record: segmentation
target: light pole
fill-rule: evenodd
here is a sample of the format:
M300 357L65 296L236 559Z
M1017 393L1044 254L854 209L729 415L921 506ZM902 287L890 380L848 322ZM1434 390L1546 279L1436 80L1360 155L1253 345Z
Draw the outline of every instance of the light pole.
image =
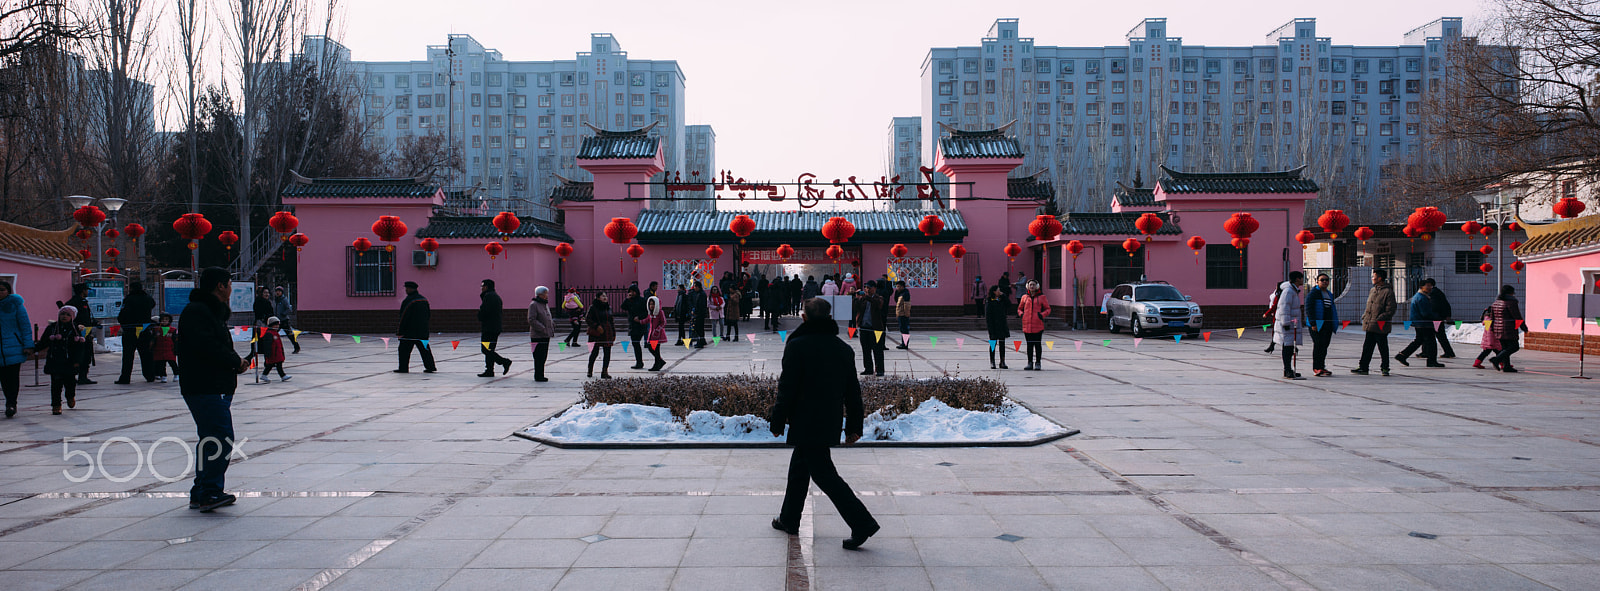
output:
M1523 195L1528 188L1524 185L1501 185L1471 193L1472 198L1480 205L1483 223L1494 224L1496 231L1496 262L1495 266L1497 285L1496 289L1505 285L1503 278L1503 239L1506 221L1515 219L1515 214L1520 205Z
M116 222L116 214L128 200L113 197L100 199L100 203L109 215L109 227L114 227ZM96 254L97 272L103 272L105 268L103 263L104 251L102 238L104 234L104 229L96 229ZM75 210L90 205L96 201L94 197L83 195L72 195L65 198Z
M101 204L108 212L110 227L116 227L117 219L117 213L125 204L127 200L119 198L104 198L100 200ZM98 234L103 236L105 231L101 230ZM100 270L103 272L105 268L102 266ZM113 261L113 265L116 266L116 261ZM103 249L100 254L103 254Z

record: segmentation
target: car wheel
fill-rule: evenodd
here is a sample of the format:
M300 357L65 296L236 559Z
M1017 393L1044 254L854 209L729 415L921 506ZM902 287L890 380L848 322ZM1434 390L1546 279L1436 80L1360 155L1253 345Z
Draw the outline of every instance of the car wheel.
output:
M1137 338L1145 336L1140 320L1136 317L1131 317L1130 328L1130 333Z
M1108 315L1108 329L1110 333L1115 334L1120 333L1120 328L1115 322L1115 315Z

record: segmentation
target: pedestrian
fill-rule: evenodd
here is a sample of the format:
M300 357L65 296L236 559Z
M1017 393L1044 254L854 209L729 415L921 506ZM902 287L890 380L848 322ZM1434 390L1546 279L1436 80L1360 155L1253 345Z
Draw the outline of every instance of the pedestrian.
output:
M709 305L707 295L700 281L694 280L689 294L691 315L693 322L694 348L704 348L706 344L706 331L705 331Z
M274 316L279 318L285 335L293 346L292 354L297 354L302 350L297 340L296 331L292 328L295 324L291 319L294 309L284 287L280 286L274 288L273 303Z
M1013 284L1014 289L1013 293L1019 294L1018 298L1022 297L1022 295L1026 295L1027 291L1026 285L1028 280L1025 273L1019 273L1017 280Z
M146 330L144 334L147 341L147 348L151 353L157 382L166 383L167 369L170 365L172 372L172 379L175 383L179 378L179 368L176 354L177 328L172 325L173 317L166 313L160 313L157 324Z
M800 278L797 273L790 278L789 284L788 303L788 313L791 315L799 315L801 311L801 307L804 297L805 284Z
M180 316L179 323L184 331L184 338L178 341L178 356L181 367L185 368L185 377L180 384L180 391L196 425L198 439L195 450L197 469L190 492L189 507L205 513L235 503L235 495L225 493L225 476L234 447L234 433L230 407L237 385L237 375L247 372L251 364L236 353L226 321L230 313L228 301L231 291L230 273L225 269L210 266L200 273L197 284Z
M977 317L982 318L986 316L986 307L985 307L987 292L988 291L984 283L981 275L976 275L974 279L970 295L973 302Z
M596 298L592 303L587 314L588 334L591 349L588 361L588 377L592 378L596 358L603 353L603 360L601 370L601 377L606 380L611 378L608 372L612 346L616 339L613 314L606 295L603 291L596 294Z
M261 371L261 380L266 383L271 381L268 373L275 368L281 381L286 382L291 380L292 376L286 375L283 366L286 358L280 334L281 328L281 320L275 317L270 317L266 320L267 330L263 331L258 340L257 350L261 352L263 359L263 363Z
M23 298L14 292L13 285L8 281L0 280L0 386L5 398L5 414L8 419L16 414L20 389L20 372L23 362L35 356L35 345L32 329Z
M801 305L806 300L816 297L821 294L821 284L818 283L814 275L808 275L806 280L802 287L801 298Z
M841 283L841 295L851 295L857 291L857 283L852 273L846 273L842 282Z
M628 288L626 297L618 308L626 317L628 321L628 336L637 362L630 368L635 370L644 369L641 341L646 336L647 328L645 323L646 309L646 301L635 284Z
M1003 295L1008 303L1010 302L1013 294L1013 286L1011 281L1009 272L1004 272L1000 277L997 283L1000 287Z
M564 297L562 307L569 321L570 331L564 342L568 347L577 347L579 343L578 338L582 328L583 308L584 307L576 287L570 287ZM650 290L654 289L656 283L652 281Z
M642 294L644 298L647 298L656 296L658 290L659 282L655 281L651 281L646 289Z
M691 304L688 300L687 296L687 292L683 284L679 284L676 295L674 306L674 315L677 325L677 342L680 343L686 338L686 330L691 312Z
M484 356L485 370L478 377L493 377L495 364L501 365L501 375L506 375L513 361L496 353L498 339L503 329L503 300L495 290L495 282L491 279L483 279L480 289L480 304L477 317L480 324L480 349Z
M1042 360L1043 350L1042 335L1045 329L1045 322L1051 311L1046 297L1037 281L1031 280L1024 284L1025 293L1019 299L1017 313L1022 322L1022 329L1026 342L1026 353L1028 362L1024 370L1042 371Z
M1361 319L1362 327L1365 334L1361 355L1357 368L1351 370L1353 374L1368 375L1374 350L1377 349L1383 377L1390 375L1388 336L1393 317L1397 308L1392 286L1388 281L1388 274L1386 270L1374 268L1372 272L1372 286Z
M1319 377L1329 377L1333 373L1325 368L1325 360L1331 340L1338 327L1339 319L1331 287L1331 277L1325 273L1319 273L1316 283L1307 293L1304 306L1306 323L1310 329L1313 342L1313 374Z
M44 371L50 378L51 406L53 416L62 414L63 393L69 408L76 408L76 378L78 367L83 361L83 343L86 339L73 323L78 311L70 305L59 308L57 321L50 323L41 334L39 342L46 360Z
M722 319L727 300L723 298L721 289L716 286L712 286L708 300L707 306L708 312L708 319L712 327L714 337L721 339L723 335Z
M1457 357L1449 340L1448 330L1444 327L1450 324L1453 313L1450 303L1443 290L1436 285L1429 291L1429 298L1434 314L1434 320L1439 321L1435 328L1434 335L1441 353L1438 357L1442 359Z
M741 301L740 316L741 320L749 320L752 314L754 307L754 303L755 287L752 282L751 275L747 272L740 272L739 288L741 292Z
M839 286L831 277L825 279L819 293L824 296L834 296L839 295Z
M399 367L393 373L409 373L409 366L412 350L419 346L425 373L434 373L436 369L434 358L428 343L431 317L431 309L428 299L419 293L417 283L413 281L406 281L403 286L406 294L401 306L397 335L400 339L399 352Z
M150 353L141 338L144 327L148 326L156 304L153 298L145 292L141 281L132 281L128 285L118 317L123 347L120 377L113 383L121 385L131 384L131 375L135 357L138 357L141 373L147 383L155 380Z
M652 296L646 302L645 314L646 336L651 353L654 358L654 363L648 371L659 371L666 365L660 353L660 347L666 340L666 326L667 322L666 315L657 297Z
M1396 360L1403 365L1410 366L1407 358L1420 349L1419 357L1426 361L1426 367L1435 368L1447 367L1437 361L1437 346L1436 327L1434 323L1437 319L1429 293L1435 288L1435 281L1431 278L1425 278L1409 302L1410 323L1414 331L1414 340L1396 355Z
M1493 322L1493 311L1492 307L1485 308L1481 316L1480 321L1483 328L1480 339L1481 351L1471 366L1476 369L1483 369L1483 361L1493 355L1497 355L1501 346L1500 341ZM1498 358L1490 358L1491 363L1497 371L1501 371Z
M990 286L984 309L990 349L991 369L1009 369L1005 362L1005 344L1010 335L1008 319L1012 309L999 285ZM996 365L996 354L998 350L998 365Z
M1498 341L1498 353L1494 359L1494 364L1499 371L1513 373L1519 371L1512 366L1510 356L1520 349L1520 333L1527 333L1528 329L1521 313L1519 303L1515 296L1515 286L1503 285L1496 300L1490 307L1491 321L1485 331L1493 331Z
M555 333L555 328L549 302L549 289L542 285L536 287L533 298L528 309L529 333L534 364L534 382L550 381L544 376L550 341ZM632 286L629 291L637 297L638 291L637 286Z
M91 335L94 328L98 326L88 300L89 288L87 284L81 283L72 286L73 296L65 305L71 306L78 311L74 321L80 333L87 337ZM92 338L86 338L80 345L84 350L82 354L86 360L79 365L77 383L81 385L92 385L98 383L88 377L89 369L94 363L94 343Z
M1304 274L1299 271L1291 271L1287 280L1278 287L1277 305L1274 311L1274 327L1273 342L1283 348L1281 354L1285 379L1303 379L1302 375L1296 372L1294 367L1297 348L1301 343L1300 329L1303 322L1303 297L1301 292L1304 282Z
M850 537L842 542L844 549L855 550L880 529L879 524L839 474L831 458L831 447L839 444L842 429L846 446L855 444L863 435L864 413L859 380L853 373L850 347L838 337L839 329L827 300L811 299L804 305L801 324L785 343L777 399L767 419L774 437L784 436L787 425L786 443L794 448L788 472L785 496L778 517L771 522L771 527L792 535L797 535L811 481L815 483L828 497L851 530Z
M876 375L880 377L884 375L884 350L881 344L882 335L885 328L880 319L880 311L883 306L882 300L877 297L873 286L869 285L856 294L853 314L863 358L861 375L866 376Z
M261 327L265 327L267 319L274 316L274 307L270 297L270 289L266 286L261 286L256 291L256 295L253 301L252 310L255 317L255 326Z
M1271 320L1275 317L1279 302L1279 298L1282 292L1281 283L1271 294L1269 294L1268 305L1264 314L1264 318ZM1268 345L1263 352L1270 354L1274 352L1276 345L1273 339L1269 339ZM1103 302L1102 311L1106 309ZM1108 299L1110 294L1107 294Z
M739 289L735 288L725 292L727 302L724 317L725 338L733 342L737 342L739 335L739 312L743 303L743 295Z
M761 305L763 321L763 330L775 331L780 329L779 317L781 313L783 294L784 290L781 284L781 279L763 283L765 287L761 296Z
M905 281L896 281L892 298L894 302L895 315L902 341L896 349L909 349L909 344L911 313L911 295Z

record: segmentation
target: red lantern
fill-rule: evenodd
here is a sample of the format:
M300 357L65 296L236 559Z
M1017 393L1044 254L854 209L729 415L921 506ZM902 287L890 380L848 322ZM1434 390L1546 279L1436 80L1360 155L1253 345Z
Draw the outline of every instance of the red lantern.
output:
M849 220L844 217L832 217L822 226L822 235L831 242L835 244L847 242L851 236L855 233L855 227Z
M899 258L905 257L908 252L908 248L903 244L894 244L889 251L892 257Z
M961 244L957 244L950 247L949 254L955 259L959 261L966 255L966 249Z
M370 249L372 245L371 241L364 237L359 237L352 242L353 248L357 251L358 257L364 256L364 253Z
M1326 210L1318 219L1318 225L1325 231L1330 232L1330 238L1338 238L1337 234L1350 223L1349 217L1341 210Z
M604 234L616 244L628 244L637 234L637 228L629 218L623 217L618 217L611 220L603 229Z
M1488 263L1484 263L1479 266L1480 271L1486 274L1491 272L1494 268L1492 264Z
M1127 238L1120 244L1128 253L1131 258L1142 246L1141 241L1135 238Z
M831 259L835 259L836 261L843 256L843 249L836 244L835 245L831 245L826 249L825 254Z
M1186 245L1198 256L1200 250L1205 247L1206 241L1201 236L1192 236L1186 241Z
M1017 243L1009 243L1004 247L1003 251L1007 256L1013 258L1020 254L1022 249Z
M1496 230L1494 226L1490 225L1484 225L1479 229L1478 233L1484 237L1487 238L1493 235Z
M711 245L706 248L705 252L708 257L714 260L720 258L724 251L719 245Z
M420 247L426 252L432 253L436 251L439 246L439 242L435 239L430 237L431 238L425 238L420 241Z
M225 249L231 251L231 246L235 244L239 241L238 235L232 231L222 231L217 237L218 241L225 246Z
M1153 213L1144 213L1137 218L1134 225L1139 232L1145 235L1147 240L1163 226L1164 222L1160 217Z
M1402 231L1403 234L1409 238L1413 239L1418 236L1421 232L1415 226L1407 225Z
M112 274L120 274L121 270L114 266L106 268L105 273Z
M296 247L297 252L301 251L305 245L309 243L309 236L298 232L288 237L288 242L292 245Z
M1066 248L1069 253L1076 259L1080 253L1084 250L1085 246L1080 240L1072 240L1067 243Z
M1232 236L1239 238L1248 238L1260 227L1260 223L1256 220L1249 213L1242 212L1233 214L1223 225L1223 229Z
M1480 247L1479 252L1484 255L1489 255L1494 251L1494 247L1487 245L1483 245L1485 246Z
M1437 231L1446 223L1446 215L1435 207L1418 207L1408 218L1408 225L1418 228L1419 233L1425 234Z
M394 248L393 242L397 241L407 233L407 225L397 216L380 216L371 228L374 234L384 241L390 243L385 245L385 250L392 252Z
M1063 230L1063 226L1054 216L1046 215L1038 215L1028 226L1029 233L1036 239L1041 241L1048 240L1060 235Z
M114 240L120 236L120 232L114 228L107 228L103 233L105 237Z
M1524 269L1526 265L1521 261L1515 261L1510 264L1511 268L1518 274Z
M557 245L554 249L554 251L564 262L566 257L570 256L574 250L571 244L563 242Z
M627 255L633 258L635 263L637 263L637 259L644 253L643 247L637 244L632 244L627 247L626 250Z
M740 239L740 245L745 244L745 238L751 234L757 226L751 217L745 214L738 214L729 222L729 230Z
M1483 226L1479 223L1475 221L1467 221L1461 225L1461 231L1467 235L1471 239Z
M92 251L85 249L81 249L78 251L82 259L86 260L92 256Z
M89 228L97 228L106 218L106 214L96 206L90 205L86 205L74 211L73 217L81 226Z
M91 238L92 238L94 234L93 231L86 228L82 228L77 231L74 235L81 240L86 241Z
M130 223L125 226L124 231L130 238L132 240L136 240L145 234L146 230L143 226L137 223Z
M1295 235L1295 239L1304 246L1315 241L1315 235L1311 231L1303 229Z
M268 220L268 224L272 229L280 234L280 239L286 241L291 234L295 233L299 223L298 218L288 211L278 211Z
M934 237L941 233L945 224L939 216L930 214L925 216L918 225L918 229L926 236L930 238Z
M1240 237L1236 237L1231 240L1231 245L1240 251L1248 248L1250 242L1250 238Z
M121 254L119 249L112 247L114 248L108 248L105 252L105 254L108 258L115 259Z
M179 219L174 221L173 227L180 237L189 240L199 240L209 233L213 225L200 213L187 213L181 215Z
M484 248L485 252L491 256L491 260L493 260L498 256L503 253L505 249L500 243L494 242L490 242L485 244Z
M1513 221L1508 224L1506 229L1513 232L1520 231L1521 227L1519 223Z
M1581 214L1586 208L1586 204L1574 197L1564 197L1554 204L1553 209L1555 215L1564 218L1574 218Z
M516 231L521 225L520 219L513 212L503 211L494 216L492 220L492 224L501 234L501 241L509 241L510 235Z
M787 244L782 244L775 251L777 255L781 259L786 260L794 255L794 251L793 247ZM835 255L831 254L833 252L831 248L829 250L829 256L833 258L837 258ZM842 248L838 251L842 254Z
M1353 234L1356 238L1364 243L1366 241L1372 238L1376 233L1368 227L1363 226L1354 231Z
M1522 245L1522 241L1514 241L1507 245L1510 250L1514 251L1520 246Z

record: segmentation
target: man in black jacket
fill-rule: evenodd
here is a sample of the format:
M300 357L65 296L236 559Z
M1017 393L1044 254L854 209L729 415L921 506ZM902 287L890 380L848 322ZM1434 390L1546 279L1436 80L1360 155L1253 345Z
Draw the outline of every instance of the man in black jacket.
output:
M502 376L508 372L512 361L500 355L495 351L499 335L502 331L503 301L495 291L495 282L491 279L484 279L481 285L480 302L478 317L481 326L480 343L481 350L485 357L486 370L478 377L494 377L494 364L502 365Z
M1434 310L1436 320L1442 321L1438 330L1435 331L1435 337L1442 353L1438 358L1454 358L1455 354L1451 345L1445 326L1451 323L1450 319L1452 312L1450 303L1443 290L1435 285L1429 294L1429 299Z
M694 348L702 348L706 347L705 330L705 324L709 313L707 295L699 280L694 280L688 296L690 304L690 316L693 323Z
M140 338L142 331L150 322L155 303L154 299L145 292L141 281L133 281L128 284L128 291L125 296L118 317L123 346L121 372L116 384L126 385L131 383L131 374L135 356L139 358L142 376L149 382L153 382L155 378L146 341Z
M225 269L213 267L202 270L198 283L180 317L184 338L177 340L177 355L183 370L180 391L196 425L198 438L195 453L198 467L190 495L189 508L207 512L233 503L237 497L224 492L225 475L234 446L230 405L238 383L236 376L249 369L249 362L237 354L226 322L230 312L227 300L231 292L230 274Z
M884 347L881 341L885 326L883 310L884 303L876 294L876 287L869 282L864 289L857 292L854 320L863 358L863 370L860 375L866 376L875 375L880 377L884 375Z
M270 289L266 286L260 286L257 291L255 299L253 300L252 309L257 325L261 327L266 327L268 318L274 317L275 313L275 309L272 301L270 298Z
M428 300L418 292L418 284L413 281L406 281L403 286L407 295L402 302L400 314L399 329L397 333L401 340L399 350L399 368L393 373L409 373L409 363L412 350L419 346L425 373L434 373L436 368L430 345L424 343L429 337L429 327L431 312Z
M95 315L87 300L89 289L88 284L80 283L72 285L73 297L64 305L72 306L81 312L74 317L73 321L81 335L86 329L96 326ZM82 345L84 349L84 361L78 368L77 384L84 385L89 385L98 383L88 378L89 368L93 363L95 339L87 338Z
M831 305L824 299L810 299L803 307L801 324L786 342L778 388L778 399L769 416L770 428L775 437L783 435L784 425L788 425L786 442L794 448L788 473L786 492L780 514L770 525L792 535L796 534L810 483L814 481L829 498L851 529L851 537L843 542L843 548L855 550L880 529L879 525L838 472L831 459L830 447L839 444L842 423L846 444L854 444L862 437L864 417L859 379L854 374L853 351L838 336L838 323L831 318Z

